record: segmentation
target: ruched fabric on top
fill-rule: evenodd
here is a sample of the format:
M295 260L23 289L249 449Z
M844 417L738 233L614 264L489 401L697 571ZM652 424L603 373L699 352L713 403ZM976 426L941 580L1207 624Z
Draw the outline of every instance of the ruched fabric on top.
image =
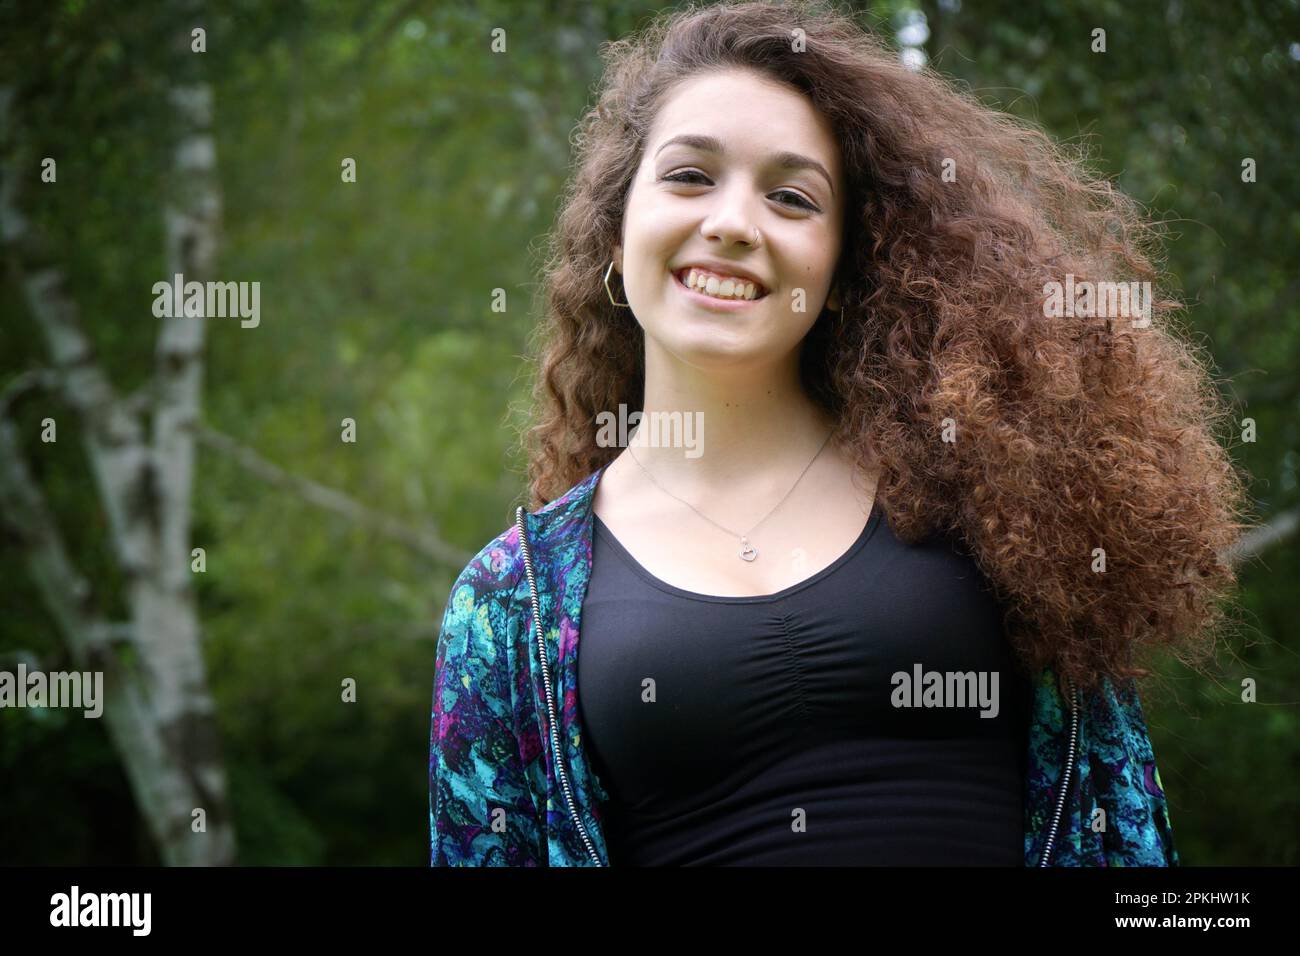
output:
M1031 690L1003 637L1001 609L972 559L946 537L911 546L898 541L875 507L854 544L831 565L775 595L730 597L692 593L659 580L639 564L596 515L591 578L583 607L576 690L594 771L611 798L604 806L610 864L624 865L1024 865L1022 799ZM997 713L973 699L964 707L894 707L896 672L913 675L918 664L923 672L997 674ZM654 702L647 702L646 679L653 680Z

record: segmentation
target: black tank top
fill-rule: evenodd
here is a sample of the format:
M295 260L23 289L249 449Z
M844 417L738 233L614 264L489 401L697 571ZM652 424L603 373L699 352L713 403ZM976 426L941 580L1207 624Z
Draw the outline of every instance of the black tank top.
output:
M1031 691L1003 638L1001 610L974 562L947 537L908 547L893 535L877 506L850 550L819 572L775 594L755 597L710 596L679 589L648 573L595 515L592 573L582 611L578 675L578 703L594 770L611 798L602 808L610 865L1023 865L1022 789ZM982 702L974 681L984 675Z

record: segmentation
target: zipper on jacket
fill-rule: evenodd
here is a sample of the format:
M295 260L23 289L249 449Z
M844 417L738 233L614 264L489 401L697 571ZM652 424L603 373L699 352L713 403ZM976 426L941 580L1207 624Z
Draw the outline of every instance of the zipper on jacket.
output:
M552 751L555 756L556 769L570 815L590 857L596 865L603 865L590 838L586 827L577 812L564 763L548 661L544 641L538 594L524 520L524 508L518 505L516 512L516 522L519 532L534 619L536 639L544 685Z
M1069 744L1066 761L1054 814L1042 855L1038 864L1039 868L1048 866L1057 836L1075 762L1079 718L1077 692L1072 681L1067 680L1070 690L1071 722Z

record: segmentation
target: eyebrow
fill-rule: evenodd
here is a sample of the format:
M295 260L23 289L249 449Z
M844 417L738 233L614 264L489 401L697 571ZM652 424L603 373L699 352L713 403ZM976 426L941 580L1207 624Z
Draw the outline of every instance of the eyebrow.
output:
M808 169L818 172L825 178L833 196L835 192L832 178L824 165L808 156L789 151L780 151L772 154L771 163L778 168L788 170L797 170ZM656 151L656 156L669 146L677 144L708 152L723 154L725 150L720 140L713 136L694 134L681 134L666 141Z

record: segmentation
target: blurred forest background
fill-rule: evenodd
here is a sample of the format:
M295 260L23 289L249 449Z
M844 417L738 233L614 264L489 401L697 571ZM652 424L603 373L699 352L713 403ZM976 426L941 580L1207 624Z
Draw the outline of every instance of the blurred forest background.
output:
M0 710L0 863L427 864L427 756L434 645L448 589L466 559L508 525L524 484L516 436L530 379L525 357L540 247L569 167L569 135L599 74L598 44L638 28L661 4L591 0L139 3L110 0L0 0L0 140L4 193L4 269L0 280L0 668L106 669L117 719L87 720L76 710ZM1145 704L1182 859L1188 864L1300 863L1300 627L1296 596L1300 447L1300 188L1300 3L1207 1L891 2L856 6L906 56L958 79L986 101L1091 149L1095 165L1169 224L1168 265L1181 287L1189 333L1211 351L1224 389L1257 433L1232 449L1249 472L1267 536L1242 568L1242 627L1208 678L1172 662ZM262 284L260 325L249 329L233 318L164 325L152 312L153 284L175 273ZM192 806L206 807L209 841L187 840ZM1241 703L1242 678L1257 680L1259 703ZM493 28L507 30L507 53L490 52ZM1090 52L1095 27L1107 30L1107 52ZM43 158L56 159L57 181L42 182ZM205 29L205 53L191 52L193 27ZM507 290L507 311L491 310L495 288ZM1256 182L1242 182L1243 159L1255 160ZM344 679L355 679L356 702L342 702ZM343 419L355 420L355 442L341 441ZM340 175L346 158L356 160L355 183Z

